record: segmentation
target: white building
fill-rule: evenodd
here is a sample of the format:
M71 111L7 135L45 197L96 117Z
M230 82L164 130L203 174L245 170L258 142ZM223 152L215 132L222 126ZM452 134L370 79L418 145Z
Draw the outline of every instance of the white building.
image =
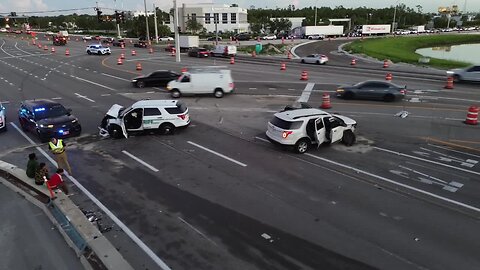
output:
M247 32L249 28L249 25L247 21L247 9L238 7L232 7L228 5L208 4L198 4L186 5L184 4L178 8L178 25L181 31L183 32L187 31L186 26L186 22L190 19L195 19L205 28L207 32L215 32L215 26L221 32L231 31L232 32ZM173 19L171 16L169 26L172 32L174 31L173 23Z

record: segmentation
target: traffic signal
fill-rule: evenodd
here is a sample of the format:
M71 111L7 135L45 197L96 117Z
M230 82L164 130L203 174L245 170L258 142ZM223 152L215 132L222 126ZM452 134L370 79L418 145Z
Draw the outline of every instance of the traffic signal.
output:
M100 9L96 9L97 13L97 18L98 22L102 22L102 18L101 17L102 11Z
M123 10L121 13L121 19L122 23L125 23L126 22L125 13Z
M115 20L118 25L120 22L120 13L119 12L115 10Z

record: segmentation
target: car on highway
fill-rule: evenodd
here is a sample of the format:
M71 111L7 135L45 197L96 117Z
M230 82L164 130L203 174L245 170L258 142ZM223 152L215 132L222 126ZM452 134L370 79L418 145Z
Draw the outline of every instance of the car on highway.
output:
M135 87L143 88L147 86L160 86L165 87L171 81L175 80L181 76L181 74L175 72L170 70L157 70L147 75L141 76L136 77L131 80L132 85L137 86Z
M88 35L86 35L81 38L84 40L92 40L92 36Z
M324 39L324 35L316 34L312 35L309 35L308 38L310 40L322 40Z
M3 131L5 131L7 129L6 114L6 109L2 104L0 101L0 132Z
M0 28L0 32L5 33L9 31L5 28Z
M327 56L322 54L311 54L301 58L301 63L319 64L326 64L329 60Z
M174 41L174 38L172 37L166 36L164 37L159 37L158 40L161 41Z
M262 39L265 40L273 40L277 39L277 36L274 34L270 34L263 36Z
M123 43L124 47L125 45L125 40L121 39L115 39L117 40L113 40L112 45L113 46L121 47Z
M112 43L114 40L115 39L111 37L107 37L103 39L102 42L107 43Z
M476 82L480 82L480 65L473 65L466 68L460 69L454 69L447 71L447 76L452 77L455 82L469 81Z
M46 99L38 99L36 100L27 100L22 103L18 112L18 117L21 128L25 131L30 132L38 136L41 142L46 142L53 137L61 138L73 136L79 136L81 133L81 126L77 118L71 114L71 110L66 108L58 102Z
M322 110L314 108L302 108L300 109L293 109L275 113L273 119L269 121L266 133L267 137L272 143L291 148L296 152L302 154L306 152L313 145L319 146L324 143L330 144L341 141L348 146L354 145L356 138L354 132L357 124L356 121L348 117L337 114L331 114Z
M15 34L22 34L23 31L21 30L17 30L16 29Z
M349 85L341 86L336 89L336 95L341 98L348 99L354 99L377 100L382 100L386 102L390 102L403 99L406 95L407 91L406 86L400 86L386 81L368 80L353 85Z
M251 39L251 35L247 33L239 33L234 36L234 39L240 41L247 41Z
M92 55L90 54L106 55L110 55L111 53L111 51L109 47L106 47L99 44L91 44L86 47L86 50L87 54Z
M216 37L215 36L211 36L207 38L207 41L215 41ZM222 41L222 37L218 36L217 39L217 41Z
M194 48L190 48L188 52L188 56L193 57L209 57L210 53L206 48L192 47Z
M118 104L114 104L107 112L100 125L100 135L104 137L122 138L123 137L128 138L128 135L143 132L157 132L161 134L173 134L177 128L189 126L190 122L189 112L187 107L183 102L176 100L142 100L134 103L130 107L126 108Z
M226 56L224 57L231 56L236 56L237 52L237 47L234 45L217 45L210 51L210 55L213 56Z
M148 47L148 43L146 41L142 41L141 40L137 41L135 44L134 42L134 47L142 48L146 48Z
M46 33L45 31L45 36L52 36L56 34L51 31L47 31Z

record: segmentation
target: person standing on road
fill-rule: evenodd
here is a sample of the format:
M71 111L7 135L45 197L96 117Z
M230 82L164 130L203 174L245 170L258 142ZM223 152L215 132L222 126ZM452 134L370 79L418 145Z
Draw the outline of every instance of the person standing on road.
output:
M63 176L64 171L62 168L58 168L56 171L56 173L52 175L48 181L48 185L53 189L57 189L60 188L67 196L69 193L69 191L67 186L63 180L62 174Z
M50 151L54 154L58 167L58 168L62 168L66 169L69 175L72 175L71 168L68 162L65 147L66 147L66 143L64 143L62 139L57 139L53 137L49 143L49 147Z
M26 174L29 178L33 178L35 177L35 173L37 169L39 166L37 158L35 153L32 153L28 155L29 159L27 165Z
M47 181L48 179L48 174L49 176L48 170L45 163L41 162L43 163L40 163L35 173L35 184L39 185L43 185L46 179Z

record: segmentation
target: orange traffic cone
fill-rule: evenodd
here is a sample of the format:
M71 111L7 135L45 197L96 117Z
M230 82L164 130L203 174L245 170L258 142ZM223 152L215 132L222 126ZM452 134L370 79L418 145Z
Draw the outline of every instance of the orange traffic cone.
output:
M176 49L174 48L171 49L171 54L169 55L173 56L176 56Z
M48 48L45 44L44 49L45 50L49 51L48 50Z
M47 37L47 41L50 41L49 37L48 39Z
M301 76L300 80L308 80L308 74L306 70L303 70L301 74Z
M121 45L121 49L124 49L125 47L124 43L119 44Z
M387 73L385 79L388 81L392 81L393 78L392 73Z
M132 50L131 53L132 56L136 56L136 51L134 50Z
M281 64L281 68L280 69L281 71L285 71L286 69L286 65L283 61Z
M76 38L77 43L79 40L79 38Z
M292 59L292 55L290 51L288 51L287 58L288 59Z
M32 45L36 45L36 43L35 38L32 42Z
M70 52L68 48L67 48L65 52L65 55L68 56L70 55Z
M463 123L470 125L477 125L478 123L478 115L480 110L479 107L475 106L470 106L468 110L467 116L465 122Z
M230 58L230 64L235 64L235 60L233 56Z
M455 88L452 86L454 86L453 81L454 83L453 77L449 77L451 76L447 77L447 83L444 88L447 89L451 89Z
M183 73L187 72L187 68L185 67L184 66L181 70L182 74Z
M356 60L354 57L351 61L351 65L354 66L356 65Z
M137 63L136 66L136 70L138 71L142 70L142 68L141 63Z
M42 46L41 44L40 44L38 44L38 48L40 48L41 50Z
M320 108L324 109L328 109L332 108L330 101L330 95L328 93L324 93L322 96L322 103L320 107Z
M256 51L252 51L251 55L252 57L256 57Z
M125 59L125 54L123 53L120 54L120 59Z
M383 68L388 68L389 66L388 61L389 60L385 59L383 64Z
M149 49L149 53L152 54L153 52L153 48L150 47Z
M122 65L123 63L123 62L121 57L117 59L117 65Z
M54 53L55 53L55 47L51 47L51 52Z

